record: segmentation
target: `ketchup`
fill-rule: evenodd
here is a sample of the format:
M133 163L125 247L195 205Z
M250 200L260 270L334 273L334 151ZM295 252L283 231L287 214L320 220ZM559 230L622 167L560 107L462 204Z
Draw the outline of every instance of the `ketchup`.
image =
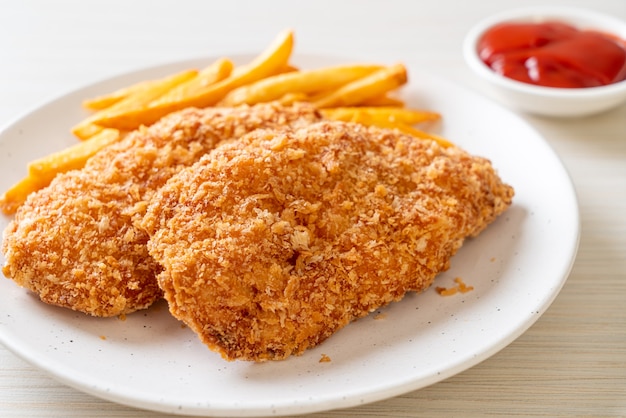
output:
M544 86L566 88L595 87L615 83L626 79L626 42L610 35L588 30L580 30L567 24L555 21L540 23L505 23L494 26L481 37L478 44L478 52L481 60L496 72L509 78L527 83Z

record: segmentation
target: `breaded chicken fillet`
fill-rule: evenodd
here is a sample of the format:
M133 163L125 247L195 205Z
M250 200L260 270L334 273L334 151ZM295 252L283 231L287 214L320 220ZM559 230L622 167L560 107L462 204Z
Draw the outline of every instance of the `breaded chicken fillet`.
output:
M437 274L449 267L450 259L467 237L475 236L511 204L514 189L503 183L488 160L472 156L457 147L442 148L437 143L386 130L349 123L323 121L298 130L257 130L238 141L222 145L169 180L152 198L142 225L150 236L148 247L151 255L164 268L158 279L173 315L192 327L203 342L226 358L258 361L283 359L317 345L348 323L412 292L419 292L430 286Z
M59 175L50 186L30 196L17 212L14 219L5 230L2 248L6 261L2 271L8 277L37 294L45 302L98 316L112 316L146 308L162 295L155 278L160 268L149 255L146 246L148 236L134 225L134 221L142 218L149 198L173 175L183 168L192 164L221 141L236 138L254 129L288 125L303 126L321 118L311 107L282 108L273 104L230 109L185 110L167 117L153 126L135 131L121 141L101 151L88 161L84 169Z

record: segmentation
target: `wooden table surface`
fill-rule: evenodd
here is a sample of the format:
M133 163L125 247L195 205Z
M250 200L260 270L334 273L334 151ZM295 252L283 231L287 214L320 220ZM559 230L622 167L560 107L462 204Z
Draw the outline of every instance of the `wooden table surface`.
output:
M0 1L0 128L37 105L67 91L111 75L161 63L200 56L259 51L281 28L292 27L296 32L299 51L384 61L401 61L409 58L427 69L488 96L489 92L464 64L461 53L462 38L473 23L497 11L544 3L532 0L420 1L372 1L252 2L168 1L13 1ZM569 279L549 310L520 338L484 362L442 382L394 398L354 408L313 414L317 417L371 417L574 416L626 416L626 104L596 116L566 120L520 115L542 134L559 155L570 174L578 194L582 229L579 251ZM0 346L0 417L148 417L156 414L104 401L65 386ZM580 6L626 19L626 3L622 0L554 0L550 4Z

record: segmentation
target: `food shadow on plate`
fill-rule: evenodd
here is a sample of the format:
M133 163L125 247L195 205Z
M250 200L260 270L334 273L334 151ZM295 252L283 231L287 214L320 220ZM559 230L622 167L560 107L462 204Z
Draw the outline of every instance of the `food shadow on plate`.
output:
M194 335L169 313L167 303L163 300L155 302L151 307L125 315L104 318L100 317L94 317L62 307L47 304L39 300L37 295L24 289L20 289L25 293L22 308L31 310L31 315L40 317L53 329L64 334L79 346L83 339L85 344L100 340L103 346L122 343L127 346L137 346L137 347L167 343L173 339L180 340Z

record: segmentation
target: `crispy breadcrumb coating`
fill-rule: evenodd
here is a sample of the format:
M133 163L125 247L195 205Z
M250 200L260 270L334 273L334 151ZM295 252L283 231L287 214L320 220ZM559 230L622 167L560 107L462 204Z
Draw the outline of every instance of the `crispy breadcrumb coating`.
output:
M457 147L443 148L436 143L387 130L348 123L323 121L298 130L257 130L232 143L220 145L194 165L176 174L153 196L142 224L150 236L148 247L151 255L164 268L158 278L173 315L188 324L210 348L221 353L224 358L260 361L299 355L306 349L317 345L348 323L402 297L408 292L419 292L430 286L437 274L449 267L450 259L461 246L466 237L475 236L511 204L514 189L502 182L488 160L472 156Z
M103 150L89 160L84 169L59 175L49 187L31 195L19 209L14 219L5 230L2 248L6 261L2 271L9 278L36 293L45 302L98 316L112 316L129 313L147 307L162 295L155 278L160 268L148 254L146 244L148 237L144 231L135 227L134 222L141 219L146 207L146 200L175 173L195 162L219 142L236 138L254 129L288 125L303 126L321 118L312 108L303 106L285 109L275 104L231 109L188 109L167 117L149 128L141 128L118 143Z

